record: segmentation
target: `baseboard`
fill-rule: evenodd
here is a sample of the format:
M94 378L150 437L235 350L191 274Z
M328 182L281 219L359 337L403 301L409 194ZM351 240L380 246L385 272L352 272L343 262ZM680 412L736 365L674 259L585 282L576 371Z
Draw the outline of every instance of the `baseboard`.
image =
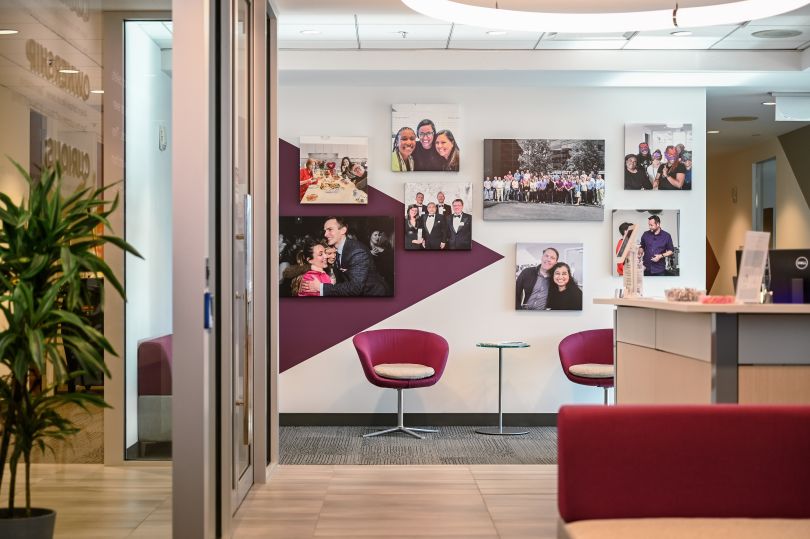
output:
M280 413L279 418L279 426L378 426L395 425L397 420L396 413ZM498 425L498 415L494 413L406 413L404 419L405 425L440 426L481 426ZM504 417L504 425L525 427L532 426L557 426L557 413L506 413Z
M165 460L170 461L172 457L172 441L165 442L137 442L126 449L126 460Z

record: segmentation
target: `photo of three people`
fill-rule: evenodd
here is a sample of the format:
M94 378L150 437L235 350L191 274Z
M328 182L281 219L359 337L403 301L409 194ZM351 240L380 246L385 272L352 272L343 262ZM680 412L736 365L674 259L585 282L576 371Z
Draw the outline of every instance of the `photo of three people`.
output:
M472 183L420 182L419 183L405 183L405 237L404 244L406 250L470 250L472 242L472 217L470 208L472 204Z
M392 143L391 170L395 172L430 171L458 171L460 167L460 149L454 134L458 127L459 119L459 105L394 104L392 108Z
M583 244L579 243L516 243L516 286L515 309L540 311L553 310L582 310L584 277L583 270Z

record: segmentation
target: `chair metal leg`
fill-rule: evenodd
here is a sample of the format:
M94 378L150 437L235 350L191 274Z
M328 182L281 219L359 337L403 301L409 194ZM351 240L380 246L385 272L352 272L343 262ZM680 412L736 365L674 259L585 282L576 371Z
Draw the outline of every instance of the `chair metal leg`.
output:
M604 394L604 405L608 405L608 388L606 387L603 388Z
M404 395L402 389L397 389L398 403L397 415L398 425L395 427L362 435L365 437L372 437L395 432L402 432L419 439L424 439L424 437L416 433L419 432L438 432L437 430L431 429L410 428L404 427Z

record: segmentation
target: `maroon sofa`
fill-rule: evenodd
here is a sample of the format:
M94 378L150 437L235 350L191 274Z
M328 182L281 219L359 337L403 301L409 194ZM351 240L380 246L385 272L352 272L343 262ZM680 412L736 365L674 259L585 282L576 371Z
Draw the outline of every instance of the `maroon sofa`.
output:
M143 442L163 442L171 440L171 405L172 383L172 334L144 340L138 343L137 352L138 396L138 441Z
M571 539L654 538L685 537L693 538L733 537L737 539L776 537L787 539L810 537L810 406L759 406L731 405L679 406L564 406L558 414L558 506L561 519L558 536Z

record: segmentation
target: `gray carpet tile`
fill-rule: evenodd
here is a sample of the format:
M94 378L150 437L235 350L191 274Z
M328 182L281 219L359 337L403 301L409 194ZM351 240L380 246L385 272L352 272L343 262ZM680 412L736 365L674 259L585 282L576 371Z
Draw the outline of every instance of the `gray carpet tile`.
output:
M425 440L419 440L402 433L390 434L363 439L363 434L381 430L383 427L287 427L280 427L280 464L299 464L322 465L345 464L373 465L488 464L556 464L557 446L557 433L555 427L527 427L528 434L520 436L491 436L474 433L477 427L461 426L432 427L438 429L439 433L423 433Z

